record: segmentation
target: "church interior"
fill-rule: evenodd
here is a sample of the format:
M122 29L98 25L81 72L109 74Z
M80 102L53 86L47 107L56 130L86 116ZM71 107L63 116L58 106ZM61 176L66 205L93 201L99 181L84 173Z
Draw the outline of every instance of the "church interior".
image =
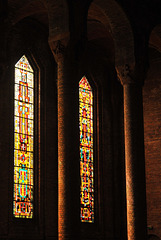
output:
M155 0L12 0L0 0L0 188L1 192L0 205L0 240L157 240L161 240L161 81L161 0Z

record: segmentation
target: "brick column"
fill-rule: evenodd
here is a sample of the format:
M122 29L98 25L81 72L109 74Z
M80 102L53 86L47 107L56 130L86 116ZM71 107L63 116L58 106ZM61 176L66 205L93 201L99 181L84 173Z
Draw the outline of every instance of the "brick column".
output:
M123 86L124 96L124 122L125 144L125 158L126 180L126 188L127 210L127 228L128 240L147 240L147 226L146 203L146 189L145 168L144 145L143 115L142 94L142 83L140 83L130 76L129 68L127 65L125 68L117 69L118 74L120 79Z
M50 43L51 48L54 54L55 58L57 62L57 98L58 104L58 240L74 240L79 239L80 211L80 191L79 164L79 101L78 103L79 97L78 80L76 79L75 70L75 66L70 58L71 54L67 54L67 49L62 41L58 41L55 43Z

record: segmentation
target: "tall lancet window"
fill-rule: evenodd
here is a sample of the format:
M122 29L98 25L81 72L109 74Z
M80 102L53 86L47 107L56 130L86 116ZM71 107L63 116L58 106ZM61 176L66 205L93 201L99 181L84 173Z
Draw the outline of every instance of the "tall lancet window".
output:
M15 66L15 74L14 97L14 180L13 203L13 213L14 217L19 218L33 218L33 170L34 132L34 73L32 68L28 60L24 54Z
M85 76L80 80L79 85L79 116L80 138L80 176L81 180L80 193L80 206L81 204L80 214L81 222L85 222L92 223L94 222L94 182L93 149L93 96L92 89L86 77Z

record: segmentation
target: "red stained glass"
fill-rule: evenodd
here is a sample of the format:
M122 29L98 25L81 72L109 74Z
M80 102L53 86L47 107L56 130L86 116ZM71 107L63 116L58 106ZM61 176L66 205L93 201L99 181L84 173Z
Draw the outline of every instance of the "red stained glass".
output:
M92 89L86 77L85 76L80 80L79 85L79 116L80 138L80 175L81 179L80 196L80 202L81 206L80 213L81 222L85 222L92 223L94 222L94 180L93 157L93 96Z
M14 217L19 218L33 218L33 148L34 116L34 75L33 70L30 65L25 55L22 58L16 63L15 68L15 73L14 108L14 178L13 211Z

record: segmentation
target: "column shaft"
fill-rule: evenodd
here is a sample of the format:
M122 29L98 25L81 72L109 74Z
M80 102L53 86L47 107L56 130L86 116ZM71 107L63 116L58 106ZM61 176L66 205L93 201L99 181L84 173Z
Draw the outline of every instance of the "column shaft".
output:
M80 186L79 171L79 116L78 93L78 82L74 77L72 73L72 68L66 64L62 57L58 62L58 77L57 81L58 101L58 236L59 240L64 240L68 239L72 240L79 239L80 210L79 197Z
M142 92L142 88L136 84L127 84L123 86L124 90L124 116L125 138L125 156L126 178L126 185L127 207L127 220L128 240L143 240L147 239L146 222L146 195L145 172L144 142L143 119Z

